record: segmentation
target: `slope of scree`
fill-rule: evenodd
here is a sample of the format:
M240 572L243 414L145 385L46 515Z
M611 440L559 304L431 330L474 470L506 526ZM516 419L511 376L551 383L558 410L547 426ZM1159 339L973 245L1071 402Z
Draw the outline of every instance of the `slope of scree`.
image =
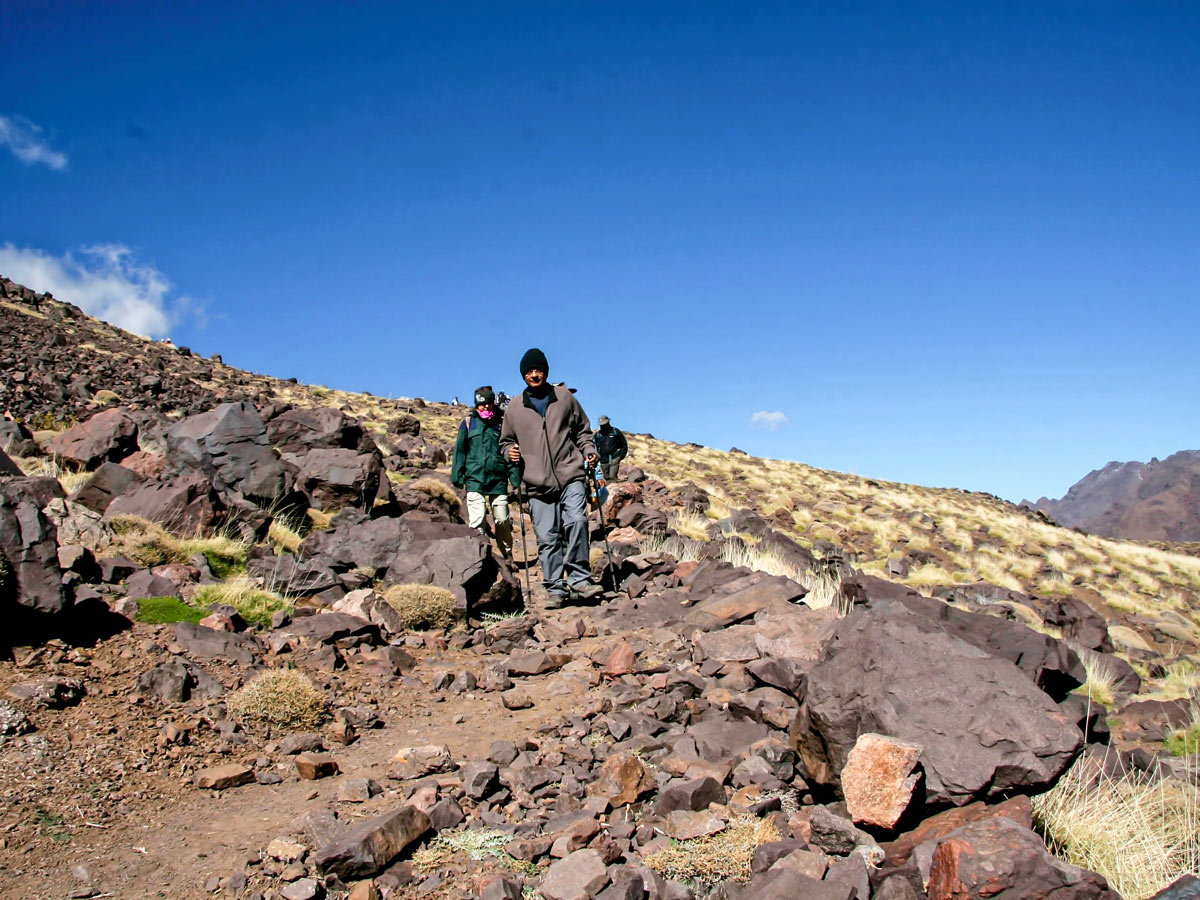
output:
M0 598L10 625L37 624L0 665L0 894L17 896L476 897L610 898L975 896L978 892L1083 897L1148 896L1200 862L1194 827L1152 866L1121 865L1104 877L1051 859L1035 826L1059 782L1132 772L1195 817L1195 769L1185 761L1195 722L1198 560L1181 551L1078 534L990 496L896 484L631 434L632 454L604 509L611 559L593 513L592 568L608 592L596 606L544 611L541 596L525 597L522 541L511 563L466 527L445 466L461 408L310 387L241 371L121 332L50 298L0 280L0 404L31 432L6 424L0 480ZM1078 843L1045 824L1062 847Z

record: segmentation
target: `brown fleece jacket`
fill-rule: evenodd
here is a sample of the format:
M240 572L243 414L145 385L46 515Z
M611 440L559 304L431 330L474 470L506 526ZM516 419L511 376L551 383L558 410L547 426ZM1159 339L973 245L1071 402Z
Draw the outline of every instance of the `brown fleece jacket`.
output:
M593 435L588 418L570 390L564 386L554 386L545 418L530 404L527 390L506 408L500 439L500 453L507 461L509 448L515 444L519 447L523 464L522 481L534 496L558 492L568 484L585 477L585 455L595 455Z

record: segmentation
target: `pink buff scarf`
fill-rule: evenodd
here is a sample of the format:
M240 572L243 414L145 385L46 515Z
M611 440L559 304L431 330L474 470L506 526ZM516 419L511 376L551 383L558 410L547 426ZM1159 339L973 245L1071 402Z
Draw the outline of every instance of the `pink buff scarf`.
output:
M477 410L478 415L485 420L490 420L494 414L493 410L489 409L485 409L481 410Z

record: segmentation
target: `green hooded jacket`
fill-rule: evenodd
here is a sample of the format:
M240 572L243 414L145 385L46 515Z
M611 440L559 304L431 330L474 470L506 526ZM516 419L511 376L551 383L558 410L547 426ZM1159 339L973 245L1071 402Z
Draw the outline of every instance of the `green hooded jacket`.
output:
M451 473L452 483L457 487L487 495L505 494L508 490L509 472L500 454L499 443L503 414L498 410L490 421L482 419L475 410L461 423L456 438Z

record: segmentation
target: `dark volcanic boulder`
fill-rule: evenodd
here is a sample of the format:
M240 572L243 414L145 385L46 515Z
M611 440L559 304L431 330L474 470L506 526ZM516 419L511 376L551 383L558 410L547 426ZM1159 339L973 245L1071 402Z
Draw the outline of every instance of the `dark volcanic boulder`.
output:
M172 464L185 470L199 471L208 476L218 491L233 491L261 506L268 506L287 494L289 487L286 471L277 454L268 444L266 425L250 402L224 403L213 410L181 420L167 432L168 456Z
M353 449L316 449L296 460L299 470L296 477L296 488L305 494L312 506L325 510L349 506L370 509L379 491L384 472L381 459L377 453L361 453Z
M73 503L78 503L95 512L104 513L114 498L145 483L145 479L135 472L116 463L106 461L82 484L75 491L70 498Z
M23 477L24 473L16 463L0 448L0 477Z
M491 552L489 543L474 530L464 525L401 518L407 533L406 538L389 562L385 584L432 584L448 589L467 605L476 603L495 582L500 567Z
M41 511L46 501L47 479L12 478L0 482L0 608L7 608L11 602L45 613L60 613L70 602L70 595L62 582L62 572L58 561L57 528ZM57 497L62 497L62 487L58 487Z
M304 557L322 556L340 571L369 566L380 574L387 568L401 543L411 539L408 531L399 518L389 517L370 519L364 514L348 510L338 515L331 530L313 532L301 543L300 554Z
M835 785L859 734L874 732L920 745L927 801L934 805L962 805L969 801L1043 789L1054 782L1081 750L1083 736L1067 715L1014 666L940 630L930 629L929 620L897 601L873 601L869 607L856 610L842 620L824 658L808 672L807 694L796 729L797 744L809 775L820 784Z
M145 482L133 487L110 501L104 513L110 519L118 515L131 515L150 520L182 533L209 529L223 518L224 506L203 473L192 472L164 482Z
M252 577L259 578L268 589L295 596L314 595L338 585L337 575L324 558L302 560L288 554L278 556L270 556L250 559L247 564L247 574Z
M138 449L137 442L137 423L121 409L114 408L98 413L79 425L56 436L47 443L46 450L48 454L85 469L94 469L105 460L116 462Z
M972 613L950 606L942 601L925 597L904 586L865 575L859 575L847 580L859 586L869 599L888 598L897 600L947 633L967 642L992 655L1012 662L1057 702L1063 700L1071 691L1086 681L1086 672L1079 656L1064 643L1034 631L1021 623L989 615Z
M1055 858L1047 852L1044 842L1035 833L1006 817L996 817L968 825L944 836L933 853L927 893L931 900L1042 900L1119 900L1119 895L1111 890L1103 876L1074 866Z
M0 450L12 455L26 457L41 456L42 452L34 440L31 432L21 423L10 419L0 418Z
M333 408L307 409L295 408L286 411L271 420L268 427L268 441L282 454L304 454L316 449L348 449L363 453L371 453L377 450L375 443L356 420Z

